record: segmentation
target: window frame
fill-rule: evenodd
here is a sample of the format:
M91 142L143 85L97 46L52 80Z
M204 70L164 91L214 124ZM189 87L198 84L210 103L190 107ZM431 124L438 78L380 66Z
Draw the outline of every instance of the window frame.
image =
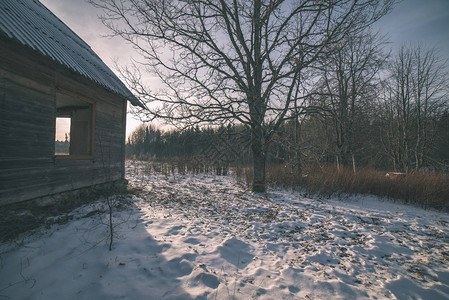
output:
M89 144L90 142L89 149L90 154L86 155L70 155L72 154L64 155L57 155L54 152L54 160L94 160L94 154L95 146L94 148L95 136L95 131L96 109L96 104L94 100L89 99L68 91L62 90L57 90L55 97L55 115L54 119L55 123L54 134L54 144L56 141L56 119L61 116L58 116L58 97L68 97L72 98L77 101L82 101L87 103L90 107L91 112L90 117L90 125L91 123L90 134L91 134ZM72 125L72 121L71 119L71 127ZM72 144L72 139L70 141Z

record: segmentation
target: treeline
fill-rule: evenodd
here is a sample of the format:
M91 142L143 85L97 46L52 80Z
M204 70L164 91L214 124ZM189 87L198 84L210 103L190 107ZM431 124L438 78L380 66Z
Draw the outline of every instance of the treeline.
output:
M250 134L249 129L242 126L212 127L199 128L198 126L184 130L176 130L164 131L150 124L143 124L134 131L128 139L126 146L127 158L150 159L163 159L196 157L213 162L221 162L227 164L234 163L250 163L251 159L248 147Z
M273 139L267 158L268 163L284 164L288 171L299 172L317 167L324 167L330 165L353 168L365 167L388 171L405 171L401 166L397 165L391 152L394 148L388 147L395 144L393 137L389 135L391 127L395 125L387 122L386 115L382 116L382 107L373 105L373 111L367 111L356 118L357 122L352 134L353 140L350 155L342 154L335 126L336 119L324 114L314 114L304 117L298 122L291 120L284 124ZM196 127L181 131L175 130L165 131L150 124L143 124L132 133L126 144L127 157L147 160L154 159L186 159L195 158L204 162L223 165L242 164L247 165L251 163L250 138L250 128L243 126L210 127L202 128ZM449 172L449 111L447 110L427 121L432 129L428 134L428 151L420 164L420 169ZM415 133L410 135L410 139L417 138ZM409 165L414 168L412 158ZM414 171L410 168L408 172Z

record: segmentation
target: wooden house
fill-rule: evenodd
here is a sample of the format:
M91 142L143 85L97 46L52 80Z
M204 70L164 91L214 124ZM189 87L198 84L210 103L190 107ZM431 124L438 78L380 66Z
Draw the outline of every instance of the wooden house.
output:
M125 170L125 136L127 101L134 105L143 106L92 50L88 45L42 4L36 0L0 0L0 206L32 199L47 203L49 199L60 199L62 195L70 195L70 192L83 190L87 191L101 187L109 189L113 186L123 186Z

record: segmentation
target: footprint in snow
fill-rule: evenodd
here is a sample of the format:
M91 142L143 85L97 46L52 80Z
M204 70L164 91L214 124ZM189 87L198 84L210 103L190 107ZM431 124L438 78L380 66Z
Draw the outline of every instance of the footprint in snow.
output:
M200 243L200 241L198 239L194 238L189 238L187 239L183 242L188 243L194 245L196 245Z
M176 278L191 274L193 270L193 264L188 260L192 259L181 257L178 258L175 258L168 261L161 266L162 267L162 271L167 274Z
M170 231L169 229L165 235L166 236L175 235L179 234L179 231L185 227L181 225L178 226L175 226L170 229Z
M234 237L227 240L220 246L217 249L221 257L230 263L236 266L243 268L247 266L251 262L254 255L251 254L252 248L247 244L241 241Z
M204 273L204 272L195 276L192 281L192 285L195 286L199 285L200 284L204 285L213 289L215 289L219 286L220 282L218 278L214 275L209 273Z

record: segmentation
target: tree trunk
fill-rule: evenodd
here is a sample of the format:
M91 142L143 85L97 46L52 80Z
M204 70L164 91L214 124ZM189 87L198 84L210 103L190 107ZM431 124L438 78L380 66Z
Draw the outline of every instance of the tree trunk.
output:
M255 192L261 193L265 192L265 166L266 160L265 137L264 130L262 126L265 114L266 105L264 99L261 98L262 92L262 64L261 53L262 49L261 42L262 38L261 25L261 0L255 0L254 3L253 22L254 30L254 61L252 74L253 80L253 87L249 96L250 102L250 110L252 122L252 138L251 142L252 146L253 164L253 182L252 191ZM252 86L251 82L248 86Z
M266 192L265 183L265 172L266 156L264 144L263 139L263 131L261 127L257 128L253 128L251 135L252 135L251 145L253 161L253 177L252 190L253 192L262 193Z
M295 125L294 130L295 128L294 139L294 143L295 159L296 173L300 178L302 174L301 161L301 157L300 138L300 126L299 121L297 116L295 119ZM295 102L295 111L298 115L298 110Z

